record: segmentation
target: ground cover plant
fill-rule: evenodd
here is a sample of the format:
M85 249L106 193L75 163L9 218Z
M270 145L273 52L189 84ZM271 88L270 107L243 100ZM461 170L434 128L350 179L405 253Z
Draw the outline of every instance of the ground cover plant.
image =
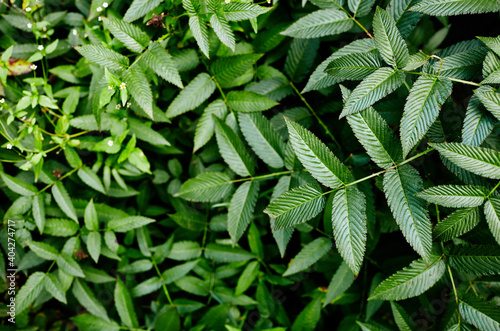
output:
M500 3L496 0L318 0L253 2L244 0L145 0L5 1L0 1L0 146L1 229L0 278L2 329L47 330L461 330L500 330L500 91Z

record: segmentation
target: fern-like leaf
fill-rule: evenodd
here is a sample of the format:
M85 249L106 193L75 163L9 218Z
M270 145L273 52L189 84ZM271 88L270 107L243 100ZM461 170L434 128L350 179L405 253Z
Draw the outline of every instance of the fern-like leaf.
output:
M150 45L148 50L144 54L142 58L147 65L157 74L164 79L180 88L184 88L178 72L178 70L172 57L159 43L155 42Z
M177 195L184 199L199 202L215 202L226 198L232 190L233 186L230 177L223 173L213 172L205 172L207 173L202 173L197 176L186 181L180 188Z
M238 112L250 113L251 112L258 112L267 110L277 105L278 103L274 101L263 95L248 91L241 91L231 90L227 95L227 100L230 107L234 110Z
M404 39L408 36L420 19L422 15L421 13L409 11L410 7L418 3L421 0L400 0L398 1L391 1L386 9L388 14L393 18L399 31Z
M391 308L396 324L398 327L400 331L412 331L416 329L413 326L415 322L413 321L403 307L396 303L391 301L390 304L391 304Z
M369 14L375 2L375 0L348 0L348 7L351 12L352 12L354 17L361 17L365 16Z
M415 11L434 16L447 16L469 14L474 14L492 12L496 12L500 10L500 4L495 0L424 0L414 6L409 10Z
M336 59L328 64L325 70L327 74L341 80L361 80L374 72L380 68L381 64L378 56L371 53L354 53L352 54L348 54Z
M230 56L218 59L211 66L211 71L215 77L218 83L224 88L229 88L234 87L240 85L237 79L241 76L253 66L262 56L262 54L242 54L238 55Z
M478 207L469 208L461 209L457 210L438 223L435 227L433 232L434 238L443 241L448 241L452 239L460 236L468 232L478 225L481 219L480 213Z
M457 208L472 207L476 207L483 204L488 192L485 188L479 186L442 185L429 188L418 193L415 195L429 202L447 207Z
M470 99L462 130L462 143L473 146L480 146L489 134L492 132L495 122L485 110L478 97L475 95Z
M492 87L488 86L483 86L476 90L475 89L475 94L481 101L486 108L495 116L497 120L500 120L500 93L496 92Z
M126 57L116 52L101 45L84 45L86 46L74 47L79 53L90 61L95 63L105 68L116 70L124 70L128 67L129 63L129 59Z
M497 196L490 196L485 204L484 209L485 216L491 232L498 243L500 244L500 198Z
M373 27L375 43L381 55L385 62L396 68L401 68L405 67L409 59L409 54L407 46L396 26L396 23L392 17L384 10L379 7L377 7L375 15L373 19Z
M153 95L146 75L143 70L139 65L135 64L125 71L122 76L124 81L127 85L127 89L137 103L140 107L149 117L153 119Z
M137 53L141 53L144 49L149 43L150 39L148 35L135 25L113 18L109 18L103 17L102 19L106 28L120 41L130 50Z
M253 180L249 182L246 182L239 186L234 194L230 202L228 210L228 231L233 243L233 247L237 243L250 223L252 218L259 191L259 184Z
M311 66L316 56L320 42L319 37L314 39L293 39L288 52L285 62L285 72L290 79L295 82L299 82L303 80L309 72Z
M477 297L470 295L461 299L459 303L459 311L464 320L478 328L479 330L490 331L500 330L500 313L497 305L490 302L484 301Z
M182 90L170 104L165 115L171 118L177 116L194 109L202 104L205 100L209 98L216 89L216 85L210 76L205 73L200 73L188 84L184 90Z
M215 131L215 123L213 117L214 116L224 120L226 115L228 111L225 102L221 99L217 99L206 107L203 113L198 121L195 132L194 141L193 153L202 147L210 140L213 135Z
M196 41L200 49L207 58L210 58L209 51L209 42L208 29L204 21L200 19L200 17L196 14L189 17L189 26Z
M493 245L474 245L470 246L454 246L447 255L450 266L457 270L474 275L493 275L500 274L500 247Z
M301 18L295 22L283 32L281 34L292 37L304 39L315 38L342 33L351 29L353 25L353 20L349 18L345 12L335 9L325 9L316 11Z
M304 270L308 268L314 264L332 249L332 243L330 239L323 237L316 239L304 246L298 254L293 258L286 271L284 272L283 277L289 276Z

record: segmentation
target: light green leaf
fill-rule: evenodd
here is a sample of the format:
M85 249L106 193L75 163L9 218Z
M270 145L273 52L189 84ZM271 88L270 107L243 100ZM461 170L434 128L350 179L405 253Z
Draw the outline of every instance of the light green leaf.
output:
M281 34L295 38L307 39L311 38L315 38L342 33L351 29L353 25L353 20L349 18L345 12L337 9L326 9L313 12L303 17L296 21L284 31Z
M326 73L331 76L340 81L343 80L361 80L373 73L381 67L381 63L378 56L370 52L366 53L354 53L345 55L336 59L329 63L325 70Z
M493 245L486 245L458 246L458 245L451 248L450 252L447 255L450 266L457 270L470 274L477 275L493 275L500 274L500 247Z
M479 330L490 331L500 330L500 313L496 304L486 301L481 300L480 298L470 295L461 299L458 306L460 314L466 322L476 326Z
M147 259L141 259L128 264L119 268L118 267L118 272L130 274L140 273L148 271L152 269L153 267L151 260Z
M246 182L239 186L234 194L230 202L228 210L228 231L234 246L241 237L252 219L259 191L259 184L255 181L249 181L251 182Z
M115 18L110 18L102 17L105 26L113 35L115 37L124 44L127 48L133 52L139 53L143 52L144 48L149 44L150 39L148 35L136 26L130 23L125 22Z
M87 45L83 46L74 47L79 53L90 61L95 63L105 68L116 70L124 70L128 68L129 62L128 58L104 46L100 45Z
M88 282L97 283L105 283L114 282L116 279L112 277L102 270L94 268L90 266L87 265L83 265L81 266L85 276L85 280Z
M122 77L127 86L127 90L143 111L153 120L153 95L146 75L143 70L138 64L134 64L127 69L123 74Z
M80 330L104 331L120 331L120 326L116 322L112 321L111 322L90 314L81 314L70 318ZM136 3L139 0L135 0Z
M210 68L216 80L222 88L229 88L241 85L239 78L243 75L250 69L252 69L253 65L262 57L262 54L254 54L241 54L220 58L213 62Z
M402 306L392 301L389 303L391 304L391 308L396 324L398 327L400 331L411 331L416 329L414 327L415 323L409 316Z
M83 167L79 169L77 173L80 179L86 184L92 188L104 194L106 193L106 191L101 181L101 180L93 170L86 166L83 166Z
M210 243L206 246L204 255L207 259L222 263L246 261L255 258L255 255L239 247L230 247L232 246Z
M304 246L301 250L291 261L287 269L283 274L283 277L289 276L301 271L305 270L314 264L319 260L332 249L332 244L331 240L325 237L321 237L316 239Z
M72 288L72 292L74 296L78 301L88 312L109 322L110 321L105 309L100 302L95 296L93 292L85 282L76 278L74 281Z
M492 12L496 12L500 10L500 6L497 0L424 0L414 6L409 10L415 11L434 16L445 16L469 14L474 14Z
M85 277L85 276L82 270L78 264L70 255L63 253L59 255L58 254L56 261L59 268L60 268L66 273L73 276L78 277Z
M100 233L96 231L91 231L93 232L90 232L87 238L87 249L92 259L97 263L98 263L99 256L101 251L101 237Z
M183 277L188 273L198 264L199 260L193 260L195 261L186 262L186 263L175 266L164 271L162 274L163 283L168 284L174 282L179 279Z
M491 232L499 245L500 243L500 198L496 196L490 196L485 204L484 208L484 212L486 217L487 222Z
M453 185L442 185L438 186L435 186L418 193L415 195L429 202L441 205L447 207L457 208L468 207L476 207L482 205L488 194L488 192L485 188L477 186Z
M67 216L73 220L78 224L78 220L74 206L71 199L62 182L58 180L52 187L51 191L54 198L56 202L61 209Z
M27 244L32 252L33 252L38 256L46 260L56 260L58 253L57 249L46 243L42 242L32 241L28 241Z
M209 53L209 41L208 30L206 25L204 21L200 19L200 18L197 14L189 17L189 26L196 41L201 50L207 58L210 58Z
M349 10L352 12L354 17L361 17L365 16L369 14L375 1L376 0L349 0L347 1Z
M43 198L44 197L37 194L37 195L33 196L32 209L32 214L36 224L40 232L40 234L43 234L45 223L45 207Z
M385 173L383 182L384 190L389 206L396 221L406 239L417 253L422 256L427 262L430 257L432 242L431 224L427 209L427 203L422 199L414 195L422 189L422 180L419 174L414 168L408 165L389 170Z
M46 277L45 273L39 272L33 272L28 278L25 284L21 287L17 293L15 304L16 314L19 314L26 310L39 296L42 292L44 279Z
M354 186L342 188L335 193L332 204L332 215L331 219L334 237L338 251L344 260L356 276L362 265L365 249L365 245L367 237L366 214L366 206L365 195Z
M225 103L222 99L217 99L206 107L197 124L194 138L194 142L193 153L200 149L202 147L210 140L213 135L215 131L215 123L213 117L214 115L224 121L226 115L228 111L227 107Z
M396 68L404 68L408 62L409 58L409 54L407 46L399 31L393 18L384 10L379 7L377 7L373 20L373 28L375 43L381 55L385 62Z
M443 241L447 241L460 236L468 232L478 225L480 221L480 213L478 207L471 208L461 209L455 211L437 224L433 230L434 238Z
M50 218L46 220L46 224L44 230L44 234L53 236L64 237L69 237L74 235L80 228L78 224L71 220L63 219Z
M420 295L433 286L436 282L440 280L444 273L446 268L446 265L442 258L434 255L430 260L428 264L421 259L413 261L410 265L397 272L385 280L377 287L368 300L402 300Z
M486 138L492 131L495 123L482 104L477 95L474 95L470 100L467 109L466 116L464 120L462 131L462 143L473 146L480 146ZM479 93L477 89L475 93Z
M200 73L182 90L170 104L167 110L166 115L167 117L172 118L194 109L201 105L206 100L212 95L216 88L216 85L210 76L206 73Z
M84 214L84 222L87 229L91 231L97 231L99 228L99 222L97 213L94 205L93 200L90 200L85 209Z
M321 317L321 296L317 295L301 312L297 317L294 322L291 328L291 331L307 331L314 330L319 321Z
M172 247L168 256L167 257L174 260L180 261L191 260L200 257L202 251L199 243L192 241L182 241L174 243Z
M234 172L241 176L251 176L254 174L255 166L255 161L249 154L240 138L236 134L229 126L218 118L214 117L216 125L216 136L220 154L221 154L224 160Z
M343 261L332 277L328 287L327 292L324 303L324 307L333 302L341 296L352 284L355 280L355 276L348 265Z
M467 145L459 143L430 143L431 146L438 150L440 154L458 166L473 173L487 178L500 179L500 152L491 149Z
M120 279L118 279L115 287L114 294L114 298L116 309L121 320L124 325L130 328L134 328L138 327L138 322L133 303L131 297L127 288Z
M115 232L126 232L136 228L144 226L151 223L156 221L153 219L141 216L131 216L129 217L114 219L108 222L108 229L112 230Z
M48 291L51 295L59 301L65 304L67 304L66 296L65 295L65 291L63 288L61 283L57 277L53 274L48 273L50 274L46 274L46 276L43 280L43 285L44 289Z
M238 91L232 90L227 95L227 100L230 108L234 110L234 111L247 113L252 112L258 112L267 110L279 104L274 101L263 95L248 91Z
M496 92L492 87L488 86L483 86L474 91L475 95L479 98L482 103L491 113L491 114L495 116L497 120L500 120L500 93Z
M215 13L211 16L210 21L211 25L220 41L234 52L235 48L235 37L229 24L225 16L218 13Z
M144 16L159 5L164 0L134 0L130 6L127 10L123 19L126 22L132 22Z
M258 17L260 15L265 13L271 9L270 7L265 7L257 5L258 4L239 2L235 2L231 1L233 2L223 4L223 14L228 21L238 21L247 20Z
M170 146L170 144L160 133L144 123L144 122L138 119L134 118L128 118L127 121L129 125L129 135L135 135L138 139L146 142L150 144L162 146Z
M142 58L147 65L157 74L164 79L169 82L180 88L184 88L177 68L175 63L171 55L159 44L159 43L155 42L150 45L148 50L143 54Z
M134 297L140 297L151 293L161 288L162 284L159 278L157 277L152 277L140 283L134 287L131 291L131 296Z
M259 271L259 262L257 261L253 261L249 263L248 263L243 271L239 276L237 284L235 288L235 295L239 295L244 293L252 284L258 275Z
M433 66L433 70L443 76L460 79L470 80L475 78L480 74L482 65L487 52L487 48L480 44L477 44L469 48L451 55L443 57L443 63L441 66L441 61L436 61Z
M216 202L225 199L230 193L232 191L233 185L228 175L224 173L214 172L207 172L198 175L197 177L190 179L183 183L177 195L186 200L201 202Z
M3 181L8 188L14 192L23 196L32 196L36 195L37 192L38 194L38 189L33 185L25 182L21 180L6 174L4 172L0 172L0 175Z
M440 78L436 76L425 75L419 77L411 89L405 105L403 116L401 122L401 132L403 151L405 158L411 150L422 138L437 118L442 105L452 92L452 82L446 78Z

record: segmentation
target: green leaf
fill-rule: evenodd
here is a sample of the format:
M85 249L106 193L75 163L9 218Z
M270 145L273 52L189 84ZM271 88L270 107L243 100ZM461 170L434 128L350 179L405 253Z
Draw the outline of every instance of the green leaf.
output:
M285 144L277 132L273 129L269 120L259 113L239 113L238 117L240 128L247 142L261 159L272 168L282 168L284 165L283 156L283 152L285 149Z
M189 26L196 41L201 50L207 58L210 58L209 53L209 42L208 29L204 21L200 19L199 15L189 16Z
M83 46L74 47L79 53L90 61L95 63L105 68L112 70L124 70L128 68L129 62L128 58L116 52L101 45L87 45Z
M457 270L474 275L493 275L500 274L500 249L498 246L490 245L473 245L471 246L454 246L447 255L450 266Z
M397 1L391 1L386 9L388 13L395 21L397 27L401 34L404 39L411 33L415 26L419 21L423 14L417 12L413 12L409 11L409 8L419 2L421 0L401 0Z
M486 217L487 222L491 232L499 245L500 243L500 198L496 196L490 196L485 204L484 208L484 212Z
M98 269L96 269L87 265L83 265L81 266L85 276L85 280L88 282L97 283L105 283L114 282L115 278L112 277L102 270Z
M259 191L259 184L255 181L249 181L251 182L246 182L240 185L234 194L230 202L228 210L228 231L234 246L236 244L243 234L252 219Z
M434 238L443 241L448 241L452 239L460 236L468 232L478 225L480 221L480 213L478 207L472 207L474 208L469 208L457 210L441 221L436 225L433 232Z
M305 16L296 21L284 31L281 34L295 38L315 38L342 33L351 29L353 25L353 20L349 18L345 12L337 9L325 9L316 11Z
M120 19L102 17L103 22L105 27L112 33L114 37L123 43L130 51L134 52L139 53L143 52L144 48L149 44L150 39L148 35L135 25L119 20Z
M377 7L373 20L373 28L375 43L381 55L385 62L396 68L404 68L408 62L409 58L409 54L407 46L400 33L393 18L384 10L379 7Z
M307 269L318 261L326 254L332 249L332 243L330 239L323 237L316 239L304 246L301 250L291 261L287 269L283 274L283 277L289 276L299 272Z
M291 328L291 331L307 331L314 330L319 321L321 317L321 296L318 295L305 307L297 317L294 322Z
M33 185L25 182L21 180L6 174L4 172L0 172L0 175L3 181L8 188L14 192L23 196L32 196L36 195L37 192L38 194L38 189Z
M152 277L140 283L133 288L131 292L132 297L140 297L151 293L161 288L162 284L159 278L157 277Z
M199 260L195 260L193 261L187 262L168 269L163 272L162 274L162 278L164 283L167 284L174 282L179 279L183 277L188 273L198 264Z
M181 323L178 311L177 312L178 307L169 307L166 311L158 316L155 323L155 331L167 330L172 331L181 331Z
M434 16L447 16L469 14L474 14L492 12L496 12L500 10L500 6L496 0L428 0L424 0L414 6L409 10L415 11Z
M118 272L130 274L145 272L150 270L154 267L153 266L152 262L148 259L142 259L133 262L122 267L118 268Z
M200 73L182 90L170 104L167 110L166 115L167 117L172 118L194 109L201 105L206 100L212 95L216 88L216 85L210 76L206 73Z
M320 188L315 185L304 185L293 189L281 195L268 205L264 212L268 214L274 220L272 229L276 230L280 230L292 227L298 224L306 222L319 214L323 209L325 204L324 195Z
M260 15L265 13L272 8L260 6L256 4L250 3L236 2L232 2L223 4L223 14L228 21L239 21L252 19L257 17Z
M365 16L369 14L375 1L376 0L348 0L348 7L351 12L352 12L354 17L361 17Z
M177 194L177 196L187 200L199 202L216 202L224 199L231 193L233 186L231 180L227 174L216 172L207 172L200 174L196 177L188 180L183 184Z
M483 86L474 91L475 95L479 98L483 105L488 109L491 114L495 116L497 120L500 120L500 93L496 92L492 87L488 86Z
M62 286L61 283L57 277L53 274L48 273L50 274L46 274L46 276L43 280L43 285L44 289L48 292L55 298L59 301L65 304L67 304L66 296L65 295L65 291Z
M91 231L98 231L99 227L99 225L98 216L94 205L93 200L90 200L85 209L84 214L84 222L87 229Z
M303 80L309 72L318 50L320 41L318 37L313 39L293 39L288 52L285 62L285 72L292 82L299 82Z
M280 77L276 76L276 77L265 78L257 82L252 83L247 85L245 88L246 91L254 92L258 94L266 96L272 100L279 102L284 98L292 94L293 90L288 80L284 77Z
M391 304L391 308L396 324L401 331L411 331L416 329L412 326L416 324L415 323L410 317L404 309L403 307L396 303L392 301L389 303Z
M476 37L480 40L488 47L499 56L500 56L500 36L496 36L498 37Z
M132 216L129 217L114 219L108 222L108 229L112 230L115 232L126 232L136 228L138 228L154 222L156 221L153 219L141 216Z
M488 194L487 190L482 187L477 186L442 185L438 186L435 186L418 193L415 195L429 202L441 205L447 207L457 208L468 207L476 207L482 205Z
M485 177L495 179L500 179L500 152L491 149L467 145L459 143L430 143L431 146L438 150L440 154L458 166L475 174Z
M41 272L33 272L28 278L25 284L21 287L17 293L15 304L16 314L20 314L24 311L39 297L42 292L44 279L46 276L46 274Z
M447 56L443 57L443 62L441 66L441 61L436 61L433 66L434 71L439 73L440 75L452 78L471 80L477 77L481 71L481 67L487 52L487 48L481 45L477 45L476 47L473 46L463 51Z
M146 75L143 70L139 65L136 64L131 66L123 73L122 77L124 81L127 85L127 90L131 95L132 97L144 112L153 120L153 95Z
M202 147L210 140L213 135L215 131L215 123L213 117L214 115L224 121L226 115L228 111L225 102L221 99L217 99L206 107L197 124L194 138L194 142L193 153Z
M324 303L324 307L331 303L335 302L353 283L355 280L355 276L348 265L343 261L332 277L328 287L327 292Z
M190 260L200 257L202 252L200 246L197 242L189 241L183 241L174 243L169 253L168 258L179 261Z
M366 53L354 53L345 55L336 59L329 63L325 70L327 74L334 77L339 80L361 80L373 73L381 67L381 63L379 57L370 52Z
M70 318L80 330L99 331L120 331L120 326L113 321L111 322L96 316L89 314L81 314ZM135 0L136 3L139 0Z
M476 94L470 100L467 109L466 116L464 120L462 131L462 143L473 146L480 146L486 138L492 131L495 123L493 119L487 114L486 110ZM477 89L475 93L479 93Z
M444 273L446 268L446 265L442 258L437 256L433 256L428 264L421 259L413 261L410 265L397 272L385 280L377 287L368 300L402 300L420 295L433 286L436 282L440 280Z
M210 18L210 22L213 29L217 36L223 44L230 48L234 52L236 43L234 34L225 16L218 13L214 13Z
M341 118L348 115L355 113L367 108L375 103L401 86L405 79L405 75L403 72L389 68L381 68L363 80L353 91L346 101L342 112L340 116Z
M129 135L135 135L138 139L146 142L150 144L162 146L170 146L170 143L157 131L156 131L149 126L143 123L142 121L135 118L128 118L127 121L129 125Z
M184 88L177 68L175 63L171 55L159 44L159 43L155 42L150 45L148 50L143 54L142 58L147 65L157 74L164 79L169 82L180 88Z
M110 321L105 309L89 287L85 282L80 280L77 277L74 281L72 288L72 292L74 296L78 301L87 311L96 316L108 322Z
M236 55L220 58L213 62L210 68L216 80L222 88L229 88L241 85L241 84L238 80L239 77L245 74L248 70L252 68L255 63L262 57L262 54L239 54L241 55Z
M500 314L497 305L491 302L481 300L480 298L469 295L461 299L459 303L459 310L460 314L466 322L476 326L479 330L492 331L500 329Z
M54 198L56 202L61 209L67 216L73 220L78 224L78 218L74 207L71 199L62 182L58 180L52 187L51 191Z
M124 325L130 328L134 328L138 327L138 322L133 303L127 288L120 279L118 279L115 287L114 294L114 298L116 309L121 320Z
M101 252L101 236L99 232L93 231L91 232L90 232L87 238L87 247L89 254L93 260L97 263L98 263L99 256Z
M227 100L230 108L235 111L244 113L265 111L279 104L274 101L263 95L248 91L238 91L232 90L227 95Z
M255 166L255 161L249 154L240 138L236 134L233 129L216 117L214 117L216 125L216 136L220 154L221 154L224 160L234 172L241 176L251 176L254 174Z
M46 243L42 242L32 241L28 241L27 244L32 252L33 252L38 256L46 260L56 260L58 253L57 249Z
M365 249L365 245L367 237L366 214L366 203L364 194L354 186L350 186L342 188L335 193L332 204L332 215L331 219L334 237L338 251L344 260L351 269L356 276L362 265Z
M71 220L63 219L50 218L46 220L46 224L44 230L44 234L54 236L65 237L69 237L74 235L80 228L78 224Z
M227 263L230 262L237 262L246 261L255 258L253 254L239 247L230 247L232 246L210 243L206 246L204 255L207 259L216 261L217 262Z
M80 179L86 184L97 191L98 191L104 194L106 193L105 189L100 179L94 171L88 167L87 166L83 166L83 167L79 169L77 173Z
M32 214L36 224L40 232L40 234L43 234L44 229L45 225L45 207L43 198L44 197L37 194L37 195L33 196L32 209Z
M303 165L311 174L315 178L324 185L334 189L353 180L353 177L349 169L344 165L339 160L328 148L325 144L320 141L317 137L297 123L291 121L285 117L285 120L287 125L291 143L296 155Z
M58 254L56 261L59 268L60 268L66 273L73 276L78 277L85 277L82 270L78 264L70 255L63 253L59 255Z
M134 0L130 6L127 10L123 19L126 22L132 22L144 16L159 5L164 0Z
M249 263L248 263L243 271L239 276L237 284L235 288L235 295L239 295L244 293L252 284L258 275L259 271L259 262L257 261L253 261Z
M431 224L427 209L427 203L422 199L414 195L422 189L422 180L418 172L412 167L408 165L389 170L385 173L383 182L384 190L389 206L396 221L406 239L417 253L422 256L427 262L430 257L432 242Z
M422 138L437 118L442 105L452 92L452 82L448 79L435 76L425 75L419 77L411 89L405 105L403 116L401 122L401 132L403 151L405 158L412 149Z

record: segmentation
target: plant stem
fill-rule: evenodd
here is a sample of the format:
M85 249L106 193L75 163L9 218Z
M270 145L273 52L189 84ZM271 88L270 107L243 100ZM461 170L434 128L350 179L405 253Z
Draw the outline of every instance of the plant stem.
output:
M464 80L454 78L445 76L436 75L419 72L409 71L402 71L409 74L422 75L429 75L438 77L442 78L446 78L452 81L453 81L457 82L474 86L478 86L478 87L482 86L482 84Z
M151 259L153 264L162 284L163 289L166 296L171 306L174 306L174 304L170 296L167 288L165 283L164 282L160 271L154 258L152 259Z
M500 180L495 187L490 191L487 197L491 196L496 190L500 185Z
M216 85L223 98L223 99L231 113L234 114L234 113L228 102L227 98L221 87L219 83L216 79L215 76L212 76L212 78Z
M321 126L322 126L326 133L333 141L340 150L341 146L338 142L325 124L319 117L314 110L300 92L293 83L290 80L290 84L295 92L317 120Z
M235 180L229 181L232 183L242 182L252 180L262 179L266 178L273 177L286 174L290 174L294 172L293 170L289 170L291 171L287 171L272 173L270 174L253 177L249 177Z
M38 192L37 194L39 194L45 191L49 188L53 186L57 181L61 181L65 178L71 175L75 172L79 170L82 167L77 167L68 172L62 176L57 180L47 185Z
M447 267L451 281L455 297L455 301L456 301L458 307L459 302L458 301L458 296L456 288L454 281L453 275L450 267L448 263L446 263L447 265Z

